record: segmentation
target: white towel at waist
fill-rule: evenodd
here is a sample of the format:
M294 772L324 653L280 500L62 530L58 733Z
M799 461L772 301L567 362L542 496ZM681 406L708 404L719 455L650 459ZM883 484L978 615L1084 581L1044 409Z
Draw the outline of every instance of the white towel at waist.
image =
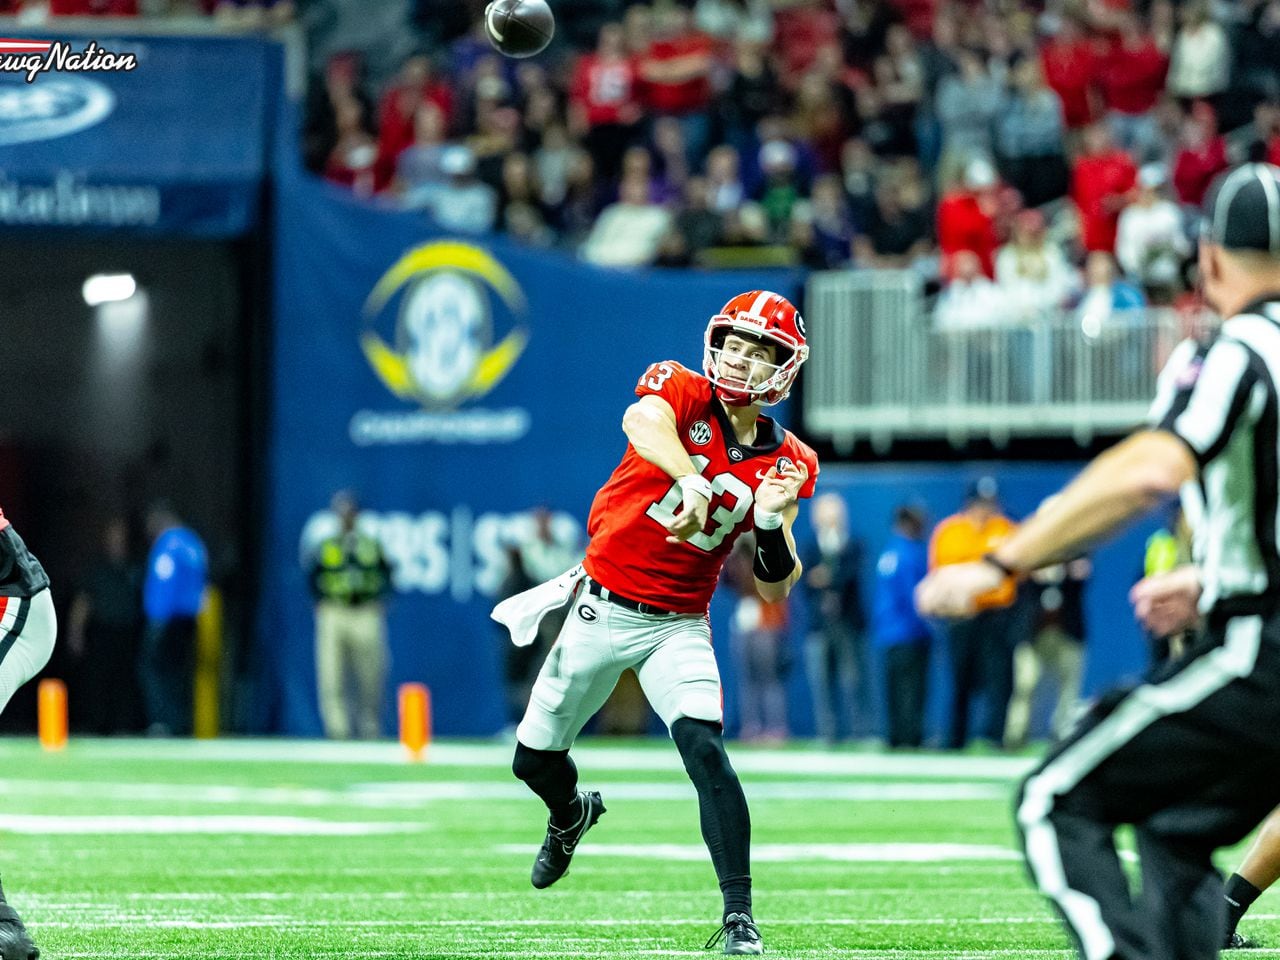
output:
M496 605L490 615L492 619L508 627L514 645L527 646L535 642L540 622L549 612L566 604L579 583L586 575L582 565L578 564L559 576L510 597Z

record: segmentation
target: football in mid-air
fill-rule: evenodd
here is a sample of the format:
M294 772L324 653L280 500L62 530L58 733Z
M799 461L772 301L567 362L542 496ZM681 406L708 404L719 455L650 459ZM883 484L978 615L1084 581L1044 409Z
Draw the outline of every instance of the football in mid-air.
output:
M486 33L491 44L499 51L508 57L521 58L533 56L545 49L553 37L555 26L554 17L546 0L492 0L485 9L484 22Z

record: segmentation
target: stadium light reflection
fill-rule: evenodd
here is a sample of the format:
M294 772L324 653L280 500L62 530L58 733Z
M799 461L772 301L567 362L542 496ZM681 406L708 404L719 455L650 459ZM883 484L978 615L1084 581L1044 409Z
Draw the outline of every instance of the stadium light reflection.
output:
M133 296L137 289L137 284L133 274L95 274L86 279L82 288L82 294L86 304L92 307L107 303L126 300Z

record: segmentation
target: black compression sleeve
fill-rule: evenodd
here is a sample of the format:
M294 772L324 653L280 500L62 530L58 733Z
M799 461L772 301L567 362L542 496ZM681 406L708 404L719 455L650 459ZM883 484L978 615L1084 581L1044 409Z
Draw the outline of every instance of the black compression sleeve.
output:
M772 530L764 530L757 528L755 532L757 546L753 562L753 573L756 579L766 583L775 583L785 581L796 567L796 559L787 541L784 528L780 526Z

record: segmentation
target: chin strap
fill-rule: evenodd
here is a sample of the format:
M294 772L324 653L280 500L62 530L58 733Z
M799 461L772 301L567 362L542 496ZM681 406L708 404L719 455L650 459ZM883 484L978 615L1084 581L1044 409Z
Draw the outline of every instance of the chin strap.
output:
M716 385L716 396L724 403L729 406L742 407L748 406L753 402L751 397L744 391L734 389L720 385Z

